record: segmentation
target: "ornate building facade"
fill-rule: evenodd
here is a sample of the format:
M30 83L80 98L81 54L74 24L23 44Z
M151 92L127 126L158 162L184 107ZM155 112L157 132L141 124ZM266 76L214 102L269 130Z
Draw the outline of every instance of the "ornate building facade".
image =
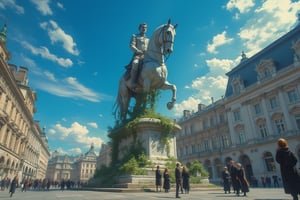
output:
M46 137L44 132L42 132L38 122L33 119L33 116L36 111L35 102L37 99L37 95L28 85L28 80L27 76L28 70L26 67L19 67L6 62L11 58L10 54L6 48L6 25L4 25L0 33L0 178L8 177L9 178L18 175L20 180L27 178L45 178L46 166L50 153Z
M89 179L93 177L95 173L96 168L97 156L94 149L94 145L91 145L91 147L88 152L83 155L76 156L60 155L57 151L53 152L52 156L48 163L48 167L46 175L46 177L53 181L61 182L62 180L66 181L67 180L73 181L75 183L87 183Z
M194 160L199 160L210 173L210 179L218 182L221 178L221 173L224 166L228 165L231 159L241 163L244 166L248 180L255 182L266 176L271 177L274 175L280 176L280 169L275 160L275 156L277 147L277 140L282 137L288 140L290 149L296 153L298 160L300 160L300 44L300 26L297 26L289 32L252 57L248 59L243 52L241 62L227 74L228 78L227 88L224 97L208 106L199 104L197 112L184 111L183 117L179 122L182 128L177 138L177 150L178 158L182 163L186 164L190 163ZM297 166L300 167L300 161Z

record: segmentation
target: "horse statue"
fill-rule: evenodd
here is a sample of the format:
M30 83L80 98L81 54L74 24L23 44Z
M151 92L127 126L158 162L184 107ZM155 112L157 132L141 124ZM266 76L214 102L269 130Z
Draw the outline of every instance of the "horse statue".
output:
M172 109L176 100L176 86L168 82L167 79L168 71L164 60L166 55L170 55L173 51L173 47L177 24L173 26L169 20L167 24L162 25L157 28L152 35L149 41L147 50L144 54L143 64L139 74L137 82L137 86L134 90L130 88L130 84L131 80L126 78L125 74L121 78L119 82L118 94L116 102L114 106L114 113L116 120L123 122L126 118L131 97L135 97L137 93L138 94L145 93L149 93L154 90L160 89L161 90L172 90L172 96L171 101L167 103L167 108Z

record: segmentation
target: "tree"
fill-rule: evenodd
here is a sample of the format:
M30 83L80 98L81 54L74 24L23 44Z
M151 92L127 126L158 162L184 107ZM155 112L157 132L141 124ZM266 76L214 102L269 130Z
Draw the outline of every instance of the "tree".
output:
M190 173L194 176L197 176L199 173L201 176L202 177L208 177L209 173L208 172L198 160L194 160L196 161L193 161L189 169Z

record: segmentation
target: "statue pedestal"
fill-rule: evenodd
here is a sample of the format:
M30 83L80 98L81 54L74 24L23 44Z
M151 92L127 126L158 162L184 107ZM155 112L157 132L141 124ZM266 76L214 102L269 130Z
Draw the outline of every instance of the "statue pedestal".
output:
M130 184L134 184L138 183L139 186L146 185L155 185L155 174L156 166L159 165L162 173L168 158L173 157L177 158L176 145L176 138L174 133L178 132L181 128L180 126L174 123L174 128L170 134L164 133L164 128L161 123L160 119L148 118L140 118L135 127L134 133L129 133L128 137L124 137L119 144L119 148L118 159L122 159L125 155L130 147L138 143L142 146L145 151L145 156L154 164L153 168L146 169L147 175L142 175L138 176L134 175L126 176L119 177L118 183L119 183L124 187L130 187ZM122 134L122 131L118 131L117 135L118 134ZM135 152L138 154L141 152Z

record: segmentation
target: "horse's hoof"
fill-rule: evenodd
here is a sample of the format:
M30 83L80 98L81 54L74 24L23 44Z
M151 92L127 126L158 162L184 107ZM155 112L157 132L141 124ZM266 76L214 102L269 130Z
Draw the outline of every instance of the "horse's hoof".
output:
M167 108L170 110L173 108L174 104L173 102L168 102L167 104Z

